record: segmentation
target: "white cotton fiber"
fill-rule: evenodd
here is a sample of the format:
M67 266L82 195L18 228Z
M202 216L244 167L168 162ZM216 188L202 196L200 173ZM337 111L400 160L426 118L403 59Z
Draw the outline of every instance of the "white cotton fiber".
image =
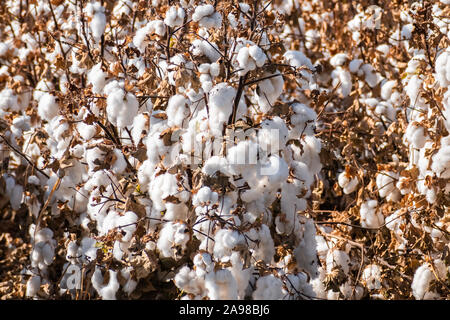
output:
M188 100L184 96L180 95L173 95L169 100L166 112L168 119L167 124L171 127L177 126L178 127L183 127L183 122L185 118L189 116L189 110L187 106Z
M56 101L56 97L48 93L44 93L41 97L39 101L38 108L38 115L44 120L49 121L51 120L58 115L58 111L59 107L57 102Z
M97 94L101 94L105 85L106 78L107 74L101 69L101 63L98 63L89 71L88 76L88 84L92 84L92 92Z
M219 28L221 25L222 21L222 17L220 13L216 12L215 11L214 7L210 4L207 4L196 7L194 14L192 16L193 21L198 22L201 27L210 28Z
M378 204L376 200L367 200L361 205L360 212L361 220L361 224L363 227L372 228L379 228L384 222L384 217L381 212L377 207Z
M139 106L139 103L134 95L130 93L126 93L123 89L119 87L115 87L108 95L107 100L107 105L106 110L108 118L111 123L119 128L125 128L133 123L134 118L137 114Z

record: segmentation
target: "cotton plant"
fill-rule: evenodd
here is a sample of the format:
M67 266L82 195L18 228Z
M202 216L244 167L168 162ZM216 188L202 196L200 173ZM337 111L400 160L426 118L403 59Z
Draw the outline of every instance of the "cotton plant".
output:
M417 1L396 9L394 29L388 23L393 4L366 7L344 3L341 14L323 1L242 2L230 7L226 2L184 1L168 4L154 0L144 8L140 2L121 0L111 4L92 0L79 5L57 1L26 3L26 11L35 21L46 21L32 28L16 19L0 30L0 161L0 203L20 218L26 209L31 220L27 221L31 248L28 264L22 271L25 296L36 299L61 296L113 299L166 296L159 284L170 286L180 299L337 299L384 298L390 296L388 274L406 273L412 283L402 285L401 294L404 298L431 299L444 297L448 267L441 255L448 245L448 195L450 191L450 98L450 55L445 41L448 1L438 1L426 9L430 17L426 24L419 21L421 4ZM13 16L23 16L25 6L7 0L3 8ZM393 257L418 258L401 271ZM389 260L386 264L377 257L386 240ZM83 288L73 279L79 270L83 274Z

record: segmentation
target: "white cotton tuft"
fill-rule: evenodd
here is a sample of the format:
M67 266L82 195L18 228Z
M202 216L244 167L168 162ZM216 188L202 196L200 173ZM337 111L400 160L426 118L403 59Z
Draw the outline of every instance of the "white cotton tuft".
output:
M345 194L349 194L355 191L358 185L358 179L356 176L352 177L348 175L347 171L342 171L338 176L338 180L339 186L344 189L343 190Z
M87 77L88 77L88 84L92 84L92 92L97 94L101 94L105 85L106 78L107 74L101 69L101 63L98 63L90 70Z
M134 118L137 114L139 106L139 103L134 95L130 93L126 93L123 89L119 87L114 87L108 95L107 100L107 105L106 110L109 121L120 129L127 127L133 123Z
M174 6L171 6L166 12L166 16L164 20L164 23L170 27L177 27L182 25L185 17L185 12L183 8Z
M170 127L178 126L176 127L182 127L184 119L189 116L189 110L187 106L188 100L184 96L180 95L173 95L169 100L166 112L168 119L167 125Z
M372 228L379 228L384 222L384 217L381 212L377 207L378 204L376 200L369 200L364 202L361 206L360 210L361 220L361 224L363 227Z
M57 102L56 101L56 97L48 93L44 93L41 97L39 101L38 108L38 115L44 120L48 121L48 122L58 115L58 111L59 107Z
M193 21L198 22L201 27L210 28L218 28L221 26L222 20L222 16L220 13L216 12L215 11L214 7L210 4L207 4L196 7L194 14L192 16Z

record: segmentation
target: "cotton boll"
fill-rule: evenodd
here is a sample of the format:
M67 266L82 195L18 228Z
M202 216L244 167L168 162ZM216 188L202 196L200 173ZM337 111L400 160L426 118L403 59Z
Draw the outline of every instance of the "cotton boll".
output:
M234 230L220 229L215 233L214 240L215 238L214 247L214 257L220 260L227 259L231 254L233 249L237 246L246 242L242 234Z
M115 160L112 164L111 166L111 170L115 173L118 174L122 174L125 170L127 168L127 164L125 160L125 158L122 151L121 150L116 148L113 152L114 152Z
M433 155L432 160L431 168L437 177L444 179L450 179L450 139L448 136L441 138L441 147L437 153Z
M170 27L177 27L182 25L184 20L185 14L185 12L183 8L174 6L171 6L166 12L166 16L164 20L164 23Z
M100 269L96 266L94 273L92 276L91 281L92 285L99 295L103 300L116 300L116 293L119 289L120 285L117 279L117 272L112 270L108 270L109 274L109 281L107 284L103 284L103 277Z
M280 279L271 274L271 275L261 277L260 276L256 282L256 290L253 292L252 297L255 300L279 300L283 299L284 295L282 291L283 284Z
M364 202L361 206L360 210L361 220L361 224L363 227L372 228L379 228L384 222L384 217L381 212L381 211L376 209L378 204L376 200L369 200Z
M291 124L295 126L298 133L299 134L302 132L308 135L314 134L314 128L317 115L315 111L304 104L299 103L295 103L291 106L294 113L291 117Z
M169 100L168 105L166 111L168 118L168 122L167 122L170 127L176 126L178 127L182 127L184 119L189 115L189 110L187 106L188 100L184 96L180 95L173 95Z
M282 76L280 72L276 70L276 73L272 74L268 73L264 73L263 77L270 77L259 82L257 88L255 92L255 97L261 112L265 113L269 111L281 94L283 90L284 81Z
M186 292L198 295L198 294L202 294L205 289L204 286L204 279L197 277L195 270L191 270L188 266L184 266L179 270L174 279L174 282L177 287Z
M416 122L410 122L407 127L404 135L403 140L405 144L410 144L413 148L420 149L424 147L426 140L428 136L429 135L425 134L425 129Z
M295 258L299 267L305 270L314 278L319 275L318 267L317 252L316 248L317 244L315 237L316 237L316 229L314 223L312 219L308 219L304 224L304 228L303 237L299 244L294 251Z
M260 171L262 175L268 176L269 183L274 187L278 186L288 178L289 174L289 168L285 160L277 155L273 155L269 157L268 162L262 166Z
M44 120L49 121L51 120L58 115L58 113L59 107L57 102L56 101L56 97L48 93L46 93L40 98L38 106L38 115Z
M279 150L283 150L286 144L288 135L288 129L284 121L280 117L276 116L270 120L264 120L260 125L261 128L258 132L258 141L261 148L263 150L269 154L276 154Z
M334 67L342 66L346 61L348 59L347 54L343 53L339 53L335 55L330 59L330 64Z
M18 210L20 207L22 202L23 196L23 188L21 185L17 184L15 180L12 176L8 176L4 175L5 182L6 186L6 194L9 198L10 203L13 210Z
M194 56L201 56L203 55L207 57L210 61L211 62L215 62L222 57L221 56L219 52L220 52L216 44L208 41L197 39L192 42L190 49L190 50Z
M41 281L41 277L37 275L36 276L32 276L27 282L26 291L26 296L29 297L34 297L40 289Z
M249 242L249 249L251 252L253 257L258 260L262 260L268 264L272 263L275 252L274 242L269 228L266 224L262 224L260 228L253 228L249 230L246 234L250 239L255 240L260 242L257 243Z
M98 63L90 70L87 77L88 81L88 84L92 84L92 89L93 93L100 94L101 94L105 85L106 78L107 74L101 69L101 63Z
M208 273L205 277L205 289L206 287L208 297L212 300L236 300L238 296L237 293L237 285L236 281L229 269L221 269Z
M370 290L377 290L381 288L381 280L380 282L381 276L381 271L379 266L377 265L372 264L367 266L366 267L362 274L362 280L366 282L366 287Z
M229 170L228 168L229 164L227 158L225 158L217 156L213 156L206 161L202 169L202 172L206 174L211 176L215 174L215 173L219 171L225 174L229 174Z
M233 102L234 98L236 94L236 90L232 87L225 83L220 83L213 87L209 93L209 123L210 127L213 131L213 134L218 135L222 135L223 124L228 122L228 120L232 112Z
M361 65L362 65L364 61L360 59L353 59L349 64L349 69L351 73L355 73L359 76L362 76L363 74L363 70L361 70Z
M364 73L366 83L372 88L373 88L378 84L379 80L378 76L376 73L374 68L369 64L364 64L361 68Z
M398 201L400 197L400 191L396 188L395 184L399 177L398 173L390 172L383 171L378 174L376 178L376 182L380 197L385 198L389 201Z
M137 114L139 106L139 103L134 95L130 93L125 93L125 91L119 87L115 87L110 93L108 93L106 110L109 121L120 129L127 127L133 123L134 118Z
M222 17L220 13L216 12L215 11L214 7L210 4L204 4L206 5L201 5L196 7L194 14L192 16L192 20L196 22L198 22L201 27L210 28L219 28L221 25L222 21Z
M177 251L177 246L183 251L186 249L186 245L190 238L189 230L186 224L181 222L167 222L164 226L162 230L160 231L160 235L157 243L157 247L162 257L172 257L175 259L179 258Z
M241 258L240 254L237 252L233 252L231 256L230 261L232 265L229 269L233 277L236 281L237 287L237 298L241 300L245 298L245 293L248 286L251 275L253 268L251 267L244 270L244 262Z
M332 83L333 87L338 87L338 92L342 93L342 96L346 97L350 95L352 87L352 83L351 74L346 70L340 67L339 67L333 71L331 75L332 79L333 79ZM339 88L338 86L339 82L340 84Z
M417 300L424 300L435 299L439 297L436 292L430 292L429 289L431 281L436 279L434 275L428 264L424 264L418 268L415 272L413 280L411 287L413 295Z
M358 181L357 177L353 177L349 176L347 172L343 170L338 176L338 180L339 186L344 189L343 190L345 194L349 194L355 191L358 185Z
M99 1L94 3L88 3L84 10L91 18L89 25L93 35L97 42L99 41L104 33L106 25L105 9Z
M138 283L134 280L133 279L131 273L133 269L132 267L125 267L127 268L123 268L120 272L122 279L124 279L126 281L122 288L125 293L129 296L130 296L137 286Z
M350 259L347 253L341 250L335 250L337 249L333 250L330 250L327 255L326 260L326 269L328 273L332 272L332 269L336 267L341 268L344 273L347 275L350 269Z
M255 167L257 163L257 157L259 145L249 140L245 140L238 143L238 144L228 149L227 156L227 161L232 172L237 174L241 174L253 167ZM272 169L270 166L271 162L266 165L268 170ZM262 171L261 173L263 176L264 174Z
M304 55L304 53L297 51L288 50L284 55L284 57L288 62L291 66L299 68L300 67L304 66L311 70L314 70L314 67L310 59Z

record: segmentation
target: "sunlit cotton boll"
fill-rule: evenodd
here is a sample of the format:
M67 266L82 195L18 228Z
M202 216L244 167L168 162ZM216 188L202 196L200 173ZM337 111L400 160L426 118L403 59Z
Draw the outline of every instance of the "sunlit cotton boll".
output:
M133 123L134 118L137 114L139 106L139 103L134 95L130 93L126 93L123 89L119 87L115 87L108 95L107 100L107 105L106 110L108 119L111 123L119 128L125 128Z
M361 220L361 224L363 227L374 228L379 228L384 222L384 217L381 212L377 207L378 204L376 200L368 200L361 205L360 212Z
M220 13L215 11L214 7L210 4L205 4L207 5L201 5L197 7L196 8L194 13L192 16L192 20L196 22L198 22L201 27L212 28L219 28L221 25L222 21L222 17Z

